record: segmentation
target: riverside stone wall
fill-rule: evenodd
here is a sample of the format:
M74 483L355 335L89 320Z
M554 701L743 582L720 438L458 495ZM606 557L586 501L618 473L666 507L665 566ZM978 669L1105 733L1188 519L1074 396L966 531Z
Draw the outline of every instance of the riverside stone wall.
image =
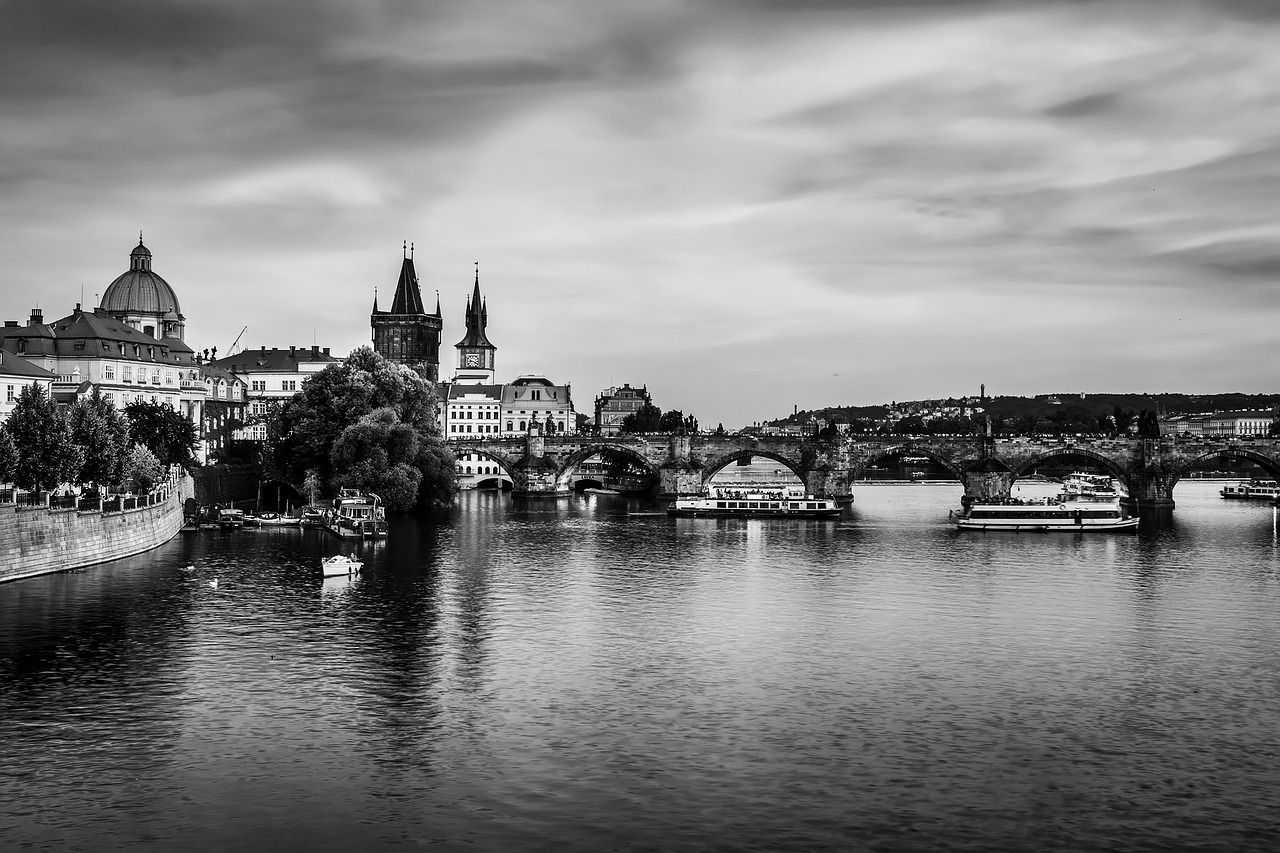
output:
M169 541L183 526L183 502L195 494L193 479L184 472L172 476L162 501L154 505L114 512L101 512L97 510L54 509L44 506L29 507L0 503L0 582L83 567L141 553Z

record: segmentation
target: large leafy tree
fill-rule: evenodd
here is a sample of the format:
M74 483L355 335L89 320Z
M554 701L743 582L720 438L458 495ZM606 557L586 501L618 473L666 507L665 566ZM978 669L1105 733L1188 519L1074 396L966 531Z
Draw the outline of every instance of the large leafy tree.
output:
M647 401L641 408L625 417L620 425L620 430L625 433L639 433L658 432L661 428L662 410Z
M77 478L85 455L72 441L66 418L40 384L32 383L21 391L7 422L6 429L14 444L17 456L13 469L13 481L36 491L49 489L59 484Z
M125 416L100 394L99 389L95 386L90 396L78 398L68 409L67 418L71 439L83 452L84 460L77 478L79 482L97 485L120 483L124 464L129 451L129 424Z
M413 476L395 466L408 463L421 474L415 485L418 503L449 503L456 489L453 457L440 436L437 420L438 401L433 385L408 367L389 361L366 346L353 351L343 363L331 365L311 377L297 394L287 400L268 430L276 472L294 482L302 483L313 470L320 481L332 485L374 482L380 476L383 491L408 489ZM357 458L359 448L389 451L368 464ZM391 495L378 492L391 507ZM415 445L407 442L410 434L416 439ZM349 436L346 431L360 424Z
M125 407L125 415L129 423L129 433L132 442L148 448L163 465L188 464L193 461L197 437L195 427L190 419L166 405L136 399Z

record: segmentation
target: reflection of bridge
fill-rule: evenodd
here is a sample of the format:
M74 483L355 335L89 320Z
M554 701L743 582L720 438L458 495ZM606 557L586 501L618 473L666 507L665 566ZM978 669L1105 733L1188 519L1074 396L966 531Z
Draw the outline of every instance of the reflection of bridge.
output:
M491 439L451 443L455 447L496 461L511 477L516 495L566 495L576 467L605 450L623 454L651 473L661 497L700 493L710 478L726 466L746 457L766 457L793 472L814 495L848 500L854 484L881 461L906 454L927 457L949 471L971 497L1009 494L1012 482L1045 464L1090 464L1115 476L1128 490L1132 502L1139 508L1173 507L1172 488L1198 462L1223 455L1251 461L1280 479L1280 439L1181 438L1137 439L1026 437L992 439L963 436L891 437L843 436L831 439L729 435L621 435L607 438L571 435L544 436L535 430L524 438Z

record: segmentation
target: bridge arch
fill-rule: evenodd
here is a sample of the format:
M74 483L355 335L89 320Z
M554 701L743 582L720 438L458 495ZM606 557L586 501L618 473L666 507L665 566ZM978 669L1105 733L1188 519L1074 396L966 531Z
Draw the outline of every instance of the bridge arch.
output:
M962 468L950 459L935 452L927 447L906 443L880 448L859 460L851 470L855 480L865 478L867 470L883 460L908 455L925 457L944 468L958 482L964 482L964 473Z
M710 480L723 469L743 459L749 460L754 457L767 458L785 467L803 483L805 482L805 472L801 469L799 461L791 459L778 452L756 447L747 447L742 449L729 452L705 461L702 468L702 484L704 488Z
M647 475L656 481L660 480L660 472L646 457L635 448L622 444L602 441L590 443L570 453L559 466L556 473L555 487L557 491L570 490L570 479L580 465L588 459L606 452L615 452L637 462L645 471Z
M511 466L511 461L502 455L489 451L478 445L463 445L451 446L456 458L465 454L477 456L497 464L500 470L500 474L495 476L505 476L515 483L515 476ZM455 461L455 470L457 470L458 461ZM461 464L466 465L464 460Z
M1131 485L1126 470L1113 458L1097 451L1087 448L1073 446L1069 447L1053 448L1035 453L1012 466L1015 481L1022 478L1039 466L1053 459L1060 459L1073 457L1087 459L1096 464L1129 489Z
M1171 466L1171 475L1170 490L1196 464L1212 458L1225 457L1242 459L1255 463L1280 483L1280 459L1250 448L1228 445L1223 446L1207 449L1195 455L1190 455L1182 458L1177 466Z

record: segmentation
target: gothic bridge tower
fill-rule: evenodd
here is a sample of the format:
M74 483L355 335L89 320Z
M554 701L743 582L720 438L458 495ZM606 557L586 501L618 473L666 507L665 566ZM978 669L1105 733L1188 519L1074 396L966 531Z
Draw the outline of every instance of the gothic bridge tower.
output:
M387 359L412 367L425 378L433 382L439 382L439 354L440 338L443 324L438 296L434 313L426 313L413 260L412 244L404 250L401 270L390 311L379 311L376 292L371 317L372 337L374 350Z
M486 334L487 318L487 304L482 298L479 285L477 264L473 293L468 302L465 315L466 335L456 346L457 352L457 364L455 382L462 384L479 384L486 385L494 383L496 347L488 339Z

